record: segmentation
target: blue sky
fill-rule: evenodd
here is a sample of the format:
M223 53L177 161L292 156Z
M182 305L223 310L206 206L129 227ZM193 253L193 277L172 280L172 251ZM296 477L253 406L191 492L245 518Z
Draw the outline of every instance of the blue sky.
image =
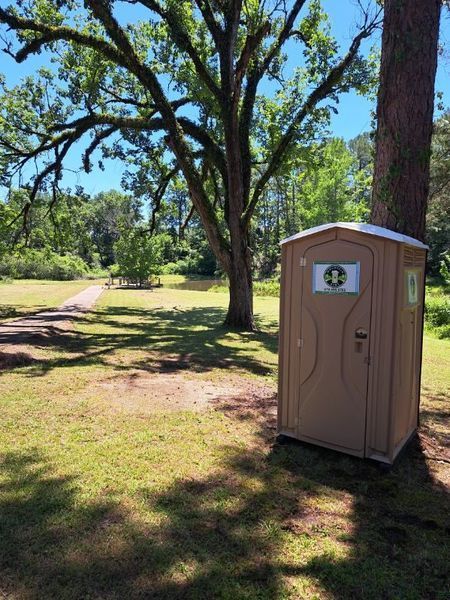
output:
M374 103L352 92L341 96L338 108L338 114L334 115L332 119L331 130L334 135L342 137L348 140L365 131L370 129ZM94 167L91 174L66 172L63 182L64 186L82 185L88 193L93 194L113 188L119 189L124 167L120 161L105 161L105 171L98 170L93 160ZM323 0L324 9L328 12L333 33L344 51L349 45L357 27L358 17L358 10L355 0ZM446 107L450 107L450 19L447 13L443 15L441 29L441 43L444 47L444 54L440 57L436 83L436 91L443 93L443 102ZM18 83L22 77L33 72L37 68L44 65L48 57L44 54L32 58L22 65L18 65L9 57L4 54L0 55L0 71L6 75L8 86ZM77 148L68 159L66 166L72 170L78 170L80 165L79 149ZM376 37L364 43L363 51L367 52L371 46L380 40ZM292 65L296 65L296 56L290 55L289 61ZM127 11L134 10L128 6Z

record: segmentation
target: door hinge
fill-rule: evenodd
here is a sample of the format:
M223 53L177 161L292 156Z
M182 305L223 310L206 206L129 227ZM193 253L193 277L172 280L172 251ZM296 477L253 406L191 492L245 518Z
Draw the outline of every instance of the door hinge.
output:
M371 362L371 358L372 357L369 356L365 357L364 362L368 365L370 366Z
M300 339L300 337L297 341L298 348L301 348L299 349L303 348L303 339Z
M305 267L306 265L306 257L300 257L299 266L301 267Z

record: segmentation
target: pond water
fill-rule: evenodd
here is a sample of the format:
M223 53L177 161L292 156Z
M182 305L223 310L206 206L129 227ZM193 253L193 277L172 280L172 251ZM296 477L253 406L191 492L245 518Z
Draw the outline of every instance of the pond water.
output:
M198 291L208 291L212 286L217 285L227 285L226 281L219 279L204 279L202 280L188 280L181 282L167 283L163 281L163 287L171 289L176 289Z

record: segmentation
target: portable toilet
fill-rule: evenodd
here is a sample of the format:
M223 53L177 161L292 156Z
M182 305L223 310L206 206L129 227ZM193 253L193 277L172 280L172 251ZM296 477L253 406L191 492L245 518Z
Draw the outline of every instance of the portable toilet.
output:
M282 254L280 312L278 430L280 434L357 456L370 458L391 464L401 449L414 433L418 424L423 322L425 266L427 246L415 239L377 226L357 223L331 223L304 231L281 241Z

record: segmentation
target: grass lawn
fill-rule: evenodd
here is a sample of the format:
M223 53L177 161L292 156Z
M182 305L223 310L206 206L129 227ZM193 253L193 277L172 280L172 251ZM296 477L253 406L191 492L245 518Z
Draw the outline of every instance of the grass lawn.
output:
M68 298L76 294L89 286L99 282L104 283L104 280L96 281L79 280L73 281L54 281L32 280L16 280L11 283L2 283L0 280L0 323L5 321L51 308L55 308L61 304Z
M221 326L227 303L226 294L163 289L157 290L108 290L103 293L94 311L81 320L74 335L68 331L37 349L27 348L34 361L28 366L0 372L0 597L19 599L121 599L125 598L256 599L447 599L449 595L448 566L450 562L448 508L448 464L440 459L449 405L450 342L426 337L424 369L423 424L420 440L411 445L390 473L384 474L367 462L306 445L274 446L273 391L276 379L278 299L257 297L255 304L260 333L227 333ZM201 404L201 397L211 385L237 392L229 401ZM177 410L172 405L193 389L198 395ZM253 402L237 393L240 385L246 385Z

